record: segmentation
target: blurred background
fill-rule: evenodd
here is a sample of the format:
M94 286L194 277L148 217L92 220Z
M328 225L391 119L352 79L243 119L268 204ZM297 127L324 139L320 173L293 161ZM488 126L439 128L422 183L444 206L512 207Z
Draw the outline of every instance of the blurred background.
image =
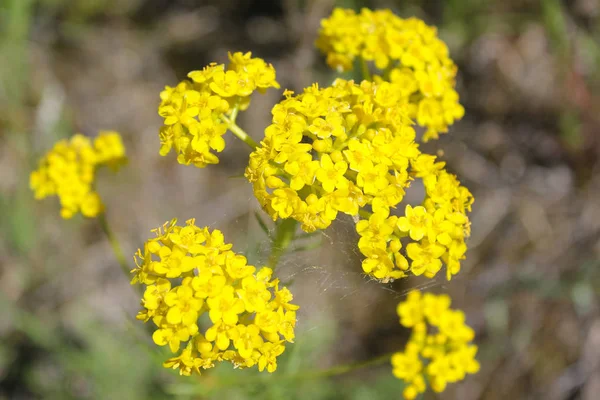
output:
M477 333L481 371L440 395L426 394L425 399L599 399L600 387L600 1L592 0L303 1L299 0L0 0L0 399L400 399L403 386L387 364L324 380L281 380L278 373L300 373L368 359L403 348L408 333L399 326L394 307L412 287L453 296L453 306L463 309ZM300 307L296 344L287 349L275 374L258 378L255 372L217 368L199 378L182 378L160 366L167 354L150 341L150 327L134 320L140 299L121 271L96 220L61 220L56 199L35 202L27 184L38 158L58 140L79 132L93 137L100 129L115 129L123 134L131 162L115 176L103 170L98 189L107 205L108 219L128 256L152 235L149 230L175 217L222 229L234 248L259 264L268 257L268 243L253 215L259 207L242 175L249 151L230 136L220 164L203 170L177 164L173 155L159 157L158 129L162 120L157 114L160 90L213 61L226 62L227 51L250 51L274 64L281 87L298 91L316 81L326 85L335 78L313 45L320 22L336 6L390 8L403 17L416 16L437 26L459 68L458 89L467 115L440 140L425 147L432 154L442 148L449 167L475 195L469 249L462 273L454 280L415 278L381 286L362 275L352 220L344 218L318 237L319 247L286 255L280 273L291 280L296 302ZM258 140L270 120L270 109L280 98L281 90L255 96L250 110L240 116L240 125Z

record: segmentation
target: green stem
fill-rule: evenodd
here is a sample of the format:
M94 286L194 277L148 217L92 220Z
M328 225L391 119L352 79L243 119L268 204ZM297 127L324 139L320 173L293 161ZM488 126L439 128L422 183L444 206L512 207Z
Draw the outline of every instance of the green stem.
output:
M282 379L299 380L308 380L342 375L352 371L372 366L378 365L390 360L393 353L387 353L366 361L365 361L342 365L339 365L325 370L315 371L309 371L288 376L283 376Z
M235 123L239 110L239 106L236 105L231 112L231 114L229 118L231 122L231 123Z
M271 254L268 261L268 267L275 270L281 257L285 252L289 246L294 240L298 222L292 218L288 218L277 222L275 234L272 243Z
M208 388L205 383L200 387L197 385L172 385L169 391L171 394L190 395L201 393L206 394L206 389L210 391L234 385L237 387L246 385L261 384L266 384L273 379L280 383L283 382L293 382L318 379L342 375L356 370L389 362L393 353L387 353L366 361L342 365L335 366L329 369L313 371L305 371L294 374L277 374L273 375L269 374L254 375L246 379L224 379L218 380Z
M392 62L392 60L391 59L388 65L384 71L383 70L382 76L385 81L390 81L390 77L391 71L395 68Z
M258 144L241 128L235 123L233 119L230 119L223 115L221 118L228 125L228 129L237 137L245 143L254 150L258 147Z
M359 211L358 215L362 218L367 220L371 217L373 213L367 210L360 208Z
M371 81L372 79L367 62L364 58L360 57L361 73L362 71L363 79L366 80Z
M128 278L130 278L130 269L120 245L116 237L110 227L104 213L102 213L97 217L103 230L107 237L115 255L119 263L121 268Z

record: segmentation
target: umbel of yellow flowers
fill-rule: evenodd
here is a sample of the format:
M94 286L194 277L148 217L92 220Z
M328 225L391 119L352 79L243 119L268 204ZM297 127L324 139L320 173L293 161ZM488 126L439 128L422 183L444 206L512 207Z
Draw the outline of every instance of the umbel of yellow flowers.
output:
M455 89L456 66L450 58L446 44L438 38L436 28L428 26L422 21L416 18L402 19L388 10L376 10L362 9L358 14L353 10L337 8L329 18L323 20L316 45L327 57L327 64L340 71L352 70L354 61L357 57L364 62L372 62L382 75L373 77L376 82L383 80L398 83L405 102L410 105L408 116L416 120L419 125L427 129L423 140L437 139L440 133L446 133L450 125L464 116L464 109L459 103L459 96Z
M474 337L474 330L465 324L465 316L462 311L450 309L451 300L449 296L445 295L422 294L418 291L412 291L408 295L406 300L398 305L397 310L401 325L412 329L412 335L403 352L395 353L391 359L394 375L408 383L403 393L405 399L412 400L425 391L427 382L436 393L444 391L448 383L453 383L464 379L467 374L473 374L478 372L480 367L475 357L478 347L471 343Z
M165 362L164 367L178 369L182 375L190 375L212 367L218 362L229 361L236 367L241 368L257 366L260 371L274 372L277 367L277 357L284 352L284 342L293 342L297 306L290 303L293 296L287 288L279 286L279 280L272 277L272 269L265 267L257 271L255 267L247 264L246 258L231 251L232 245L224 242L223 234L218 230L197 227L193 219L187 221L185 227L178 226L174 220L155 230L156 236L145 243L143 250L138 250L132 283L140 283L146 285L142 300L143 309L136 318L145 321L152 320L157 327L153 335L154 342L160 346L168 345L171 351L178 354Z
M182 81L175 87L167 86L160 96L162 100L158 110L159 114L164 118L164 124L160 131L161 155L167 155L173 147L177 154L178 163L187 165L191 164L202 168L209 164L216 164L220 160L212 151L221 152L226 147L223 137L231 123L235 121L238 111L247 109L250 103L250 95L256 90L263 92L269 87L280 88L275 79L275 69L260 58L251 58L251 52L229 54L230 62L226 71L224 64L213 63L199 71L192 71L187 75L191 80Z
M58 195L61 205L61 216L66 219L70 218L78 212L87 217L95 217L104 210L100 197L94 188L95 173L98 167L105 165L115 169L126 161L125 150L120 135L113 131L101 131L93 142L88 138L80 134L76 134L69 140L61 140L40 160L38 169L32 172L30 176L30 186L37 200L54 195Z
M443 260L447 266L447 279L458 272L466 249L464 240L470 233L468 216L473 199L469 191L460 185L455 176L445 171L443 162L437 162L435 156L421 153L415 139L415 132L407 115L407 107L397 83L363 81L360 85L339 78L329 87L321 89L316 84L295 97L288 91L284 100L273 108L273 123L265 130L265 138L251 156L245 175L253 185L255 195L265 211L275 220L279 218L295 218L306 232L327 228L340 212L357 217L357 231L361 237L358 246L365 258L362 265L365 272L378 279L387 281L404 277L409 273L434 277L441 269ZM407 206L403 217L390 216L390 212L403 200L406 188L417 178L424 182L426 197L422 204L414 208Z

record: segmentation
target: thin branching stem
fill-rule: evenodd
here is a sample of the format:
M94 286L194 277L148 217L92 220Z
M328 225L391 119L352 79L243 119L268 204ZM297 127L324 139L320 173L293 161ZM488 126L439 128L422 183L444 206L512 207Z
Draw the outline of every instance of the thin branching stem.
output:
M234 120L227 117L223 115L221 118L228 126L228 129L237 137L249 146L253 150L257 148L258 144L241 128L236 124Z
M194 385L174 385L169 388L172 394L187 395L191 395L203 393L220 389L231 386L241 386L267 384L274 379L279 383L283 382L287 383L319 379L342 375L357 370L373 366L382 364L389 361L393 353L387 353L365 361L335 366L327 369L319 370L309 370L291 374L268 374L254 375L245 379L221 379L211 382L210 387Z
M121 268L129 280L130 276L130 268L128 262L127 262L121 247L114 233L111 229L106 218L105 213L101 213L98 217L102 229L106 235L116 257L119 263Z

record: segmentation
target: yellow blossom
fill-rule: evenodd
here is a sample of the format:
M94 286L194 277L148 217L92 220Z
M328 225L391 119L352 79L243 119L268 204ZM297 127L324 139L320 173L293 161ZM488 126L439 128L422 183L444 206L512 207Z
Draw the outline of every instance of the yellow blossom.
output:
M100 131L98 135L93 142L88 138L80 134L76 134L69 140L60 140L39 162L38 169L32 172L30 176L30 186L37 200L54 195L58 195L61 205L61 217L70 218L79 212L86 217L95 217L102 212L104 207L99 195L95 190L95 174L98 167L106 165L115 170L126 161L125 150L120 135L113 131Z
M240 368L258 366L259 370L274 371L277 366L276 359L285 349L284 342L293 342L297 306L291 303L293 296L286 287L279 288L279 280L272 278L272 270L265 267L257 271L254 266L248 265L245 257L233 252L220 231L197 227L193 219L179 227L174 220L154 230L156 237L148 240L144 246L144 251L137 250L133 282L147 285L141 302L143 309L136 317L144 322L152 320L156 328L152 337L158 346L168 346L176 355L165 362L164 367L178 369L182 375L199 374L202 369L212 368L216 362L228 361ZM198 321L205 313L212 324L203 330Z
M418 206L407 205L402 217L390 216L389 207L382 206L373 201L373 213L368 220L359 219L355 228L361 237L358 243L359 250L366 258L363 264L363 270L378 279L386 281L406 276L408 272L432 278L446 265L447 280L460 271L460 261L465 258L466 247L465 240L470 235L470 224L467 215L473 200L472 196L466 188L462 187L455 176L445 171L443 163L437 162L435 156L420 154L413 160L409 172L415 178L421 178L425 185L425 200ZM378 193L379 199L387 188ZM401 184L397 193L403 192ZM390 262L383 259L386 254ZM396 194L400 199L403 195ZM404 247L401 241L406 242Z
M394 375L405 382L407 386L403 393L405 399L410 400L415 398L426 390L426 381L436 393L444 391L448 384L465 379L466 375L477 373L479 369L479 364L475 358L477 351L477 346L471 343L474 337L472 329L465 324L464 314L460 311L450 309L450 298L445 295L422 294L418 291L411 291L405 300L398 305L397 310L400 320L400 324L408 328L412 328L412 334L404 350L393 354L391 361Z
M419 154L418 147L414 141L415 134L401 104L395 104L393 99L382 101L377 95L379 87L371 82L364 81L359 85L353 82L339 79L330 87L322 89L315 85L305 89L303 94L294 96L288 91L285 99L274 107L272 123L265 131L265 137L260 146L251 154L246 176L253 185L255 194L261 205L274 219L291 217L299 221L306 232L327 228L339 212L356 215L360 208L372 203L385 208L393 207L402 200L405 187L410 179L407 171L412 161L416 161Z
M184 80L174 87L167 86L160 94L161 102L157 111L164 119L164 123L159 132L161 145L160 154L164 156L174 149L179 163L187 165L192 164L201 168L220 161L214 152L222 152L226 146L223 137L239 110L246 110L250 103L250 95L257 90L261 92L270 87L279 88L273 67L260 58L252 58L250 53L239 53L229 54L230 63L226 69L224 64L210 64L202 70L189 72L188 76L191 80Z
M328 65L340 71L351 70L356 59L372 64L382 74L374 80L384 80L398 85L393 88L384 85L375 99L383 106L400 101L405 103L410 116L427 130L422 140L437 139L440 133L445 133L450 125L464 116L464 109L459 103L458 95L455 89L456 66L450 58L447 46L437 36L436 28L428 26L422 21L416 18L403 19L395 15L389 10L372 11L364 8L358 13L352 10L336 8L330 16L322 21L316 45L326 56Z
M420 206L413 208L408 204L405 209L405 216L400 217L398 220L398 228L404 232L409 232L410 238L417 241L421 240L427 231L427 224L429 215L424 207Z
M358 246L364 257L363 270L372 277L386 282L413 274L433 278L446 264L448 280L459 271L466 248L464 241L470 234L470 224L467 215L473 199L467 189L461 186L455 176L444 171L445 163L437 161L436 156L421 153L415 140L416 134L408 115L410 108L399 93L403 90L399 83L381 81L356 83L338 78L330 87L322 88L315 84L298 95L286 90L284 100L272 108L272 124L265 129L265 137L251 155L245 176L253 185L255 195L262 207L273 219L292 218L300 222L302 229L308 232L327 228L341 211L358 219L357 230L361 236ZM406 190L414 179L421 179L425 186L426 196L422 204L405 206L405 216L389 216L404 198ZM377 215L367 230L361 219L372 214ZM432 82L422 85L428 92L437 93L437 86ZM335 12L337 16L347 17L346 13ZM382 224L386 227L373 228L373 224ZM406 243L406 236L415 244ZM431 81L433 75L426 73Z

